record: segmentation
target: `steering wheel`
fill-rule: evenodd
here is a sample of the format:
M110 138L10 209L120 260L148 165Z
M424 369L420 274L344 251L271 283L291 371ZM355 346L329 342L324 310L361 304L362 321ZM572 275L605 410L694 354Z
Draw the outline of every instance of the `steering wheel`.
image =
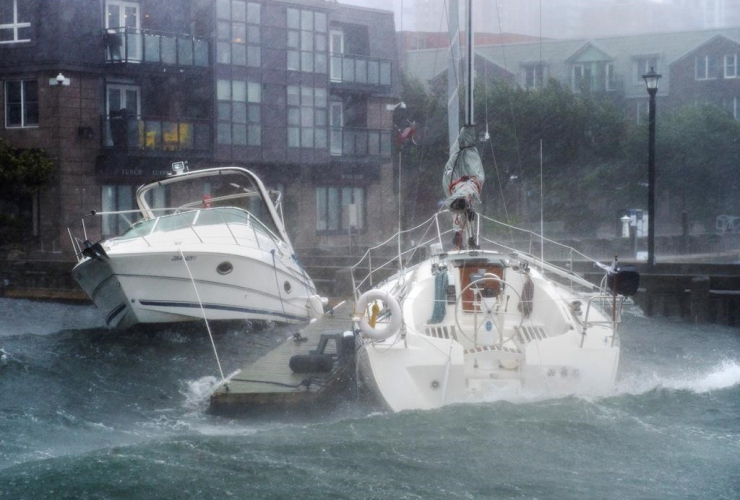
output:
M461 326L459 320L459 313L461 301L464 293L474 285L481 284L488 281L493 281L505 285L514 292L521 303L521 295L507 282L502 279L497 275L492 273L485 273L482 278L472 281L465 287L461 291L455 303L455 319L458 330L466 339L472 343L476 342L465 334L465 330ZM505 342L503 335L503 330L499 334L499 347ZM520 327L525 319L522 315L518 326ZM498 296L503 294L503 287L495 299L498 303ZM476 334L477 331L483 323L476 328ZM482 312L482 314L489 314L489 312ZM513 336L506 339L506 341L510 340Z

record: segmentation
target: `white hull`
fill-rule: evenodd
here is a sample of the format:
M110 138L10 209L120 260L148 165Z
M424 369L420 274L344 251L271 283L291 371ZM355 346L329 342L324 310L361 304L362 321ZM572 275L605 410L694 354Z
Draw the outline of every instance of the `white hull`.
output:
M296 323L308 321L311 316L311 296L316 294L313 284L302 272L296 263L281 257L277 268L272 266L272 255L268 252L245 248L239 255L232 246L227 253L199 245L195 249L182 248L183 255L190 260L188 265L193 281L180 255L180 249L174 246L144 253L109 253L109 258L88 258L74 268L73 276L104 315L107 326L114 328L127 328L138 323L161 323L202 320L204 314L210 320L254 319ZM221 262L231 262L234 271L225 276L219 275L217 268Z
M443 259L431 258L390 279L378 288L399 298L404 324L399 332L382 341L365 339L360 356L360 372L365 381L387 407L395 411L410 409L431 409L454 403L516 397L520 395L607 394L613 389L619 358L619 340L614 338L613 322L593 306L589 311L589 323L585 336L581 322L589 298L575 295L567 287L550 282L534 269L526 273L512 265L498 252L463 252L447 254ZM434 305L435 278L431 271L434 265L447 265L450 285L455 287L455 297L461 297L460 269L470 270L459 265L467 260L474 266L481 262L501 264L505 287L488 314L478 309L466 312L461 307L462 301L446 304L445 318L439 324L428 324ZM524 283L529 276L534 286L533 310L529 317L523 317L518 308ZM570 310L570 304L577 299L582 302L584 312L579 316Z
M183 173L140 187L137 193L139 211L94 213L81 219L82 238L69 233L80 259L72 272L74 278L105 316L106 325L112 328L127 328L139 323L164 323L203 320L259 320L294 323L304 322L323 313L323 299L317 296L315 286L298 263L277 207L281 195L266 190L260 180L249 171L236 167L224 167ZM108 217L109 223L119 217L130 226L121 236L93 244L88 240L85 218L97 216ZM152 209L147 201L168 199L174 204L173 208ZM136 216L144 217L131 225Z

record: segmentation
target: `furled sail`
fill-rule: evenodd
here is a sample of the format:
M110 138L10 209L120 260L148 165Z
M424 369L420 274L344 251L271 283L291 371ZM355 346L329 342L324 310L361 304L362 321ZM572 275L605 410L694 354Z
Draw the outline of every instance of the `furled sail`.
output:
M476 132L474 126L464 126L461 130L457 140L451 149L450 156L444 170L443 179L443 186L447 207L454 211L472 208L481 202L482 189L485 179L485 174L480 156L476 146Z

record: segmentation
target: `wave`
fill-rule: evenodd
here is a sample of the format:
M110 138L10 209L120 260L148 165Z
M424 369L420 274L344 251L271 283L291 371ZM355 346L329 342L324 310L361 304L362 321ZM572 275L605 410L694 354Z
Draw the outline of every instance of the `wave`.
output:
M726 360L711 369L682 376L667 376L654 373L648 377L643 374L630 376L618 382L616 388L617 394L626 394L637 395L659 389L664 389L680 391L688 391L699 394L731 388L740 385L740 363L734 360Z

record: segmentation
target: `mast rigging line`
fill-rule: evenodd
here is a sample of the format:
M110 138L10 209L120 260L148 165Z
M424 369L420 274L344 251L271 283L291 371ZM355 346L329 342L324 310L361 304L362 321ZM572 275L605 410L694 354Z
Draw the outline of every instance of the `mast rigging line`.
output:
M427 106L424 120L422 136L422 144L418 154L419 170L420 172L423 168L422 161L427 153L428 152L427 141L423 140L424 137L428 137L428 128L430 117L434 115L431 112L431 106ZM415 210L419 187L419 176L417 175L414 185L414 195L412 198L412 220L415 220ZM439 32L442 31L443 22L447 17L447 1L443 0L443 11L440 20ZM432 75L436 74L437 65L440 51L435 49L434 54L434 62ZM459 87L459 83L457 75L457 70L455 70L455 81ZM451 55L451 47L450 50L450 57ZM426 89L425 90L425 94L427 94ZM430 95L426 97L432 97Z

